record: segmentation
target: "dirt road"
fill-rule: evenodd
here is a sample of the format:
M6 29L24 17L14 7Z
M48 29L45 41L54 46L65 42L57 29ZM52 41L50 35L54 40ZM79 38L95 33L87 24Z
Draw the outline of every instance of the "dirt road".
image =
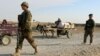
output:
M94 40L92 45L88 45L89 43L89 37L86 45L81 44L83 40L83 33L81 33L73 34L69 40L66 36L62 36L58 38L48 38L50 39L46 38L42 38L40 34L35 36L34 36L36 44L37 42L38 48L38 54L37 55L33 55L34 51L34 49L32 49L32 48L26 40L24 40L24 44L23 49L21 55L22 56L97 56L95 55L99 56L100 54L99 55L100 51L100 33L99 32L95 33L94 34ZM12 40L11 44L8 46L4 46L0 45L0 56L10 56L10 54L14 53L15 48L16 44L16 37L13 37Z

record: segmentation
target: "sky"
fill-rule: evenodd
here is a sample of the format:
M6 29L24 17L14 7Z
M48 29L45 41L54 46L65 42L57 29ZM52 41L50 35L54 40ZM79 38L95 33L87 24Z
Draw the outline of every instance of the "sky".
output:
M60 19L64 22L70 22L68 21L75 23L85 23L86 20L88 20L88 14L92 13L93 14L94 14L93 20L94 19L96 23L100 23L100 18L99 20L100 16L100 10L99 12L100 8L100 5L99 7L100 3L100 0L0 0L0 21L3 21L1 20L6 19L12 21L17 21L17 15L22 13L22 10L20 6L23 1L25 1L29 3L29 9L31 12L33 17L31 18L37 21L46 22L55 22L58 18L62 18Z

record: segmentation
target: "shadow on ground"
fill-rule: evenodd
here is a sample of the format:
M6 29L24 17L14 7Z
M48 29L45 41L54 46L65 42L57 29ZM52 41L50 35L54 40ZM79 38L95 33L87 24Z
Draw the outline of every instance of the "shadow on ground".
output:
M50 39L48 38L52 39L56 39L58 37L54 36L55 37L47 36L49 37L43 36L33 36L33 38L45 39Z
M33 53L21 53L21 55L27 55L25 56L32 55L33 56L35 54ZM0 56L13 56L10 54L0 54Z
M11 54L0 54L0 56L11 56Z
M35 54L33 53L21 53L21 55L27 55L25 56L32 55L33 56Z

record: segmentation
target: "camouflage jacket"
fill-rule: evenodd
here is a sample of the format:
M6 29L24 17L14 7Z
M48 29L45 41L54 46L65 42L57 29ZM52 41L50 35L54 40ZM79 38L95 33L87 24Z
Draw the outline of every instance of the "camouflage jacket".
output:
M28 11L24 11L21 15L18 15L18 27L22 29L23 30L31 31L32 29L31 24L32 16L31 12L27 10Z

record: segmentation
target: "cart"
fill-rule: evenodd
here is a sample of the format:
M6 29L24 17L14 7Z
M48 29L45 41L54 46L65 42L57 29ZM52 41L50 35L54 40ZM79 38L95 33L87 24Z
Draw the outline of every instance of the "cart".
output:
M0 25L0 44L4 45L5 46L9 45L11 42L11 37L15 36L17 32L17 28L14 24L10 24L6 22L8 21L4 20L3 21Z

